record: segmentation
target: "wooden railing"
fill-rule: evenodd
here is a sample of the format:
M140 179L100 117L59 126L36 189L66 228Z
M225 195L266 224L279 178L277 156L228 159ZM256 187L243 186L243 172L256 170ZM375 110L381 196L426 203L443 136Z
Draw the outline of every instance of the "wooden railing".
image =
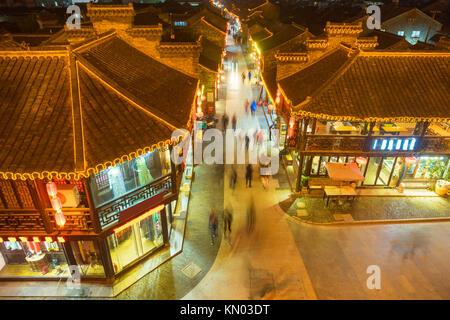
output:
M125 195L111 201L97 208L96 213L98 216L101 228L103 229L107 226L118 221L120 212L138 203L150 198L159 193L165 191L170 194L172 184L171 175L169 174L158 179L149 184L139 188Z
M61 230L68 231L93 231L93 221L92 221L89 208L63 208L62 210L66 219L65 226L61 227L56 224L55 215L55 211L52 209L47 209L45 210L50 219L53 231Z
M417 145L414 149L414 151L405 150L399 150L399 152L406 152L440 154L450 154L450 137L432 136L426 136L422 137L418 136L393 136L389 135L366 137L368 136L356 135L307 135L305 142L305 151L330 151L335 152L339 151L348 152L379 152L380 150L370 150L372 139L401 139L417 138Z
M46 232L45 227L44 220L41 215L40 211L33 209L0 209L0 231L7 231L22 232L26 231L41 232Z

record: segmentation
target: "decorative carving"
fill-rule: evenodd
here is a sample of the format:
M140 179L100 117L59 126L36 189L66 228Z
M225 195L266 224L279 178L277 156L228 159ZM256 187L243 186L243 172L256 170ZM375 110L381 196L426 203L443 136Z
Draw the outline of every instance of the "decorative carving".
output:
M0 231L12 231L16 232L29 231L34 231L45 232L44 222L39 211L35 210L26 210L2 209L0 212Z
M430 136L423 137L422 151L428 153L428 152L433 153L450 153L450 137Z
M122 211L133 206L138 203L150 198L159 193L163 191L171 192L171 187L172 183L170 174L156 180L152 183L139 188L132 192L119 198L112 201L96 209L99 219L100 225L103 229L107 226L118 221L121 210Z
M93 231L93 221L91 220L89 208L77 208L76 211L73 208L74 211L63 210L65 218L66 218L66 222L63 228L57 225L55 219L55 211L50 209L46 210L49 216L53 225L53 230L74 231Z
M365 136L350 136L352 137L344 136L322 135L315 135L311 136L307 136L306 143L306 151L319 150L342 151L361 151L364 149L366 138Z

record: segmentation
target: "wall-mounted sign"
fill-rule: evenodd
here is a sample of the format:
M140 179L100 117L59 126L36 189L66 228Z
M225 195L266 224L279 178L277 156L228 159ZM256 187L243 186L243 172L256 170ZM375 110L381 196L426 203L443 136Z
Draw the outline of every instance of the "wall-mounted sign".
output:
M416 151L418 145L417 138L410 138L412 137L406 138L401 137L395 138L383 138L377 137L372 139L370 150L375 151L395 151L399 152L406 151Z

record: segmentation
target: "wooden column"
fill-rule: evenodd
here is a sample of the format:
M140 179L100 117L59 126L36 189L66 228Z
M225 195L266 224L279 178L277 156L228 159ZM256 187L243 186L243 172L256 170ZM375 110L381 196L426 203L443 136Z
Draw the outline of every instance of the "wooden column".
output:
M33 184L35 192L36 193L32 193L33 200L37 209L39 210L44 223L44 227L47 233L49 234L53 233L53 226L52 222L50 218L45 210L45 202L43 198L43 195L41 194L39 185L37 181L33 179Z
M173 194L177 194L177 173L177 169L175 164L174 161L173 162L171 158L170 165L171 163L171 179L172 181L171 186L171 190ZM170 145L169 148L170 153L172 158L173 145Z
M168 228L167 223L166 208L164 205L164 209L161 212L160 216L161 220L161 225L162 229L163 239L164 244L169 244Z
M90 211L90 216L93 223L94 232L98 234L101 233L101 227L99 219L98 213L95 208L94 202L92 196L91 189L87 180L87 178L83 178L82 181L84 188L86 192L86 196L87 198Z
M299 161L296 186L295 192L300 192L301 188L301 178L303 170L303 166L304 158L303 151L305 150L306 144L306 139L307 129L309 121L309 118L306 118L302 120L302 127L299 144L298 151L300 156Z

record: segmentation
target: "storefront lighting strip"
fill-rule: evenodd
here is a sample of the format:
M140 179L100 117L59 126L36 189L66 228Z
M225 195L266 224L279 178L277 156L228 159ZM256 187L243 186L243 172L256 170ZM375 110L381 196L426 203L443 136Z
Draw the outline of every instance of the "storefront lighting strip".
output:
M164 205L162 204L148 211L139 217L134 219L115 229L114 228L114 233L117 233L127 228L136 223L137 223L151 215L164 209Z

